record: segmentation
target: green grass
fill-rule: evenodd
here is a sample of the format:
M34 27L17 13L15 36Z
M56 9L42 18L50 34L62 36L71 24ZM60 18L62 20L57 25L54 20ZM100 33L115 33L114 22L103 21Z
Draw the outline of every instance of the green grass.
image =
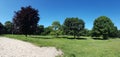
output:
M32 36L28 36L27 38L23 35L4 35L4 36L17 39L25 41L30 42L41 47L43 46L47 47L45 46L49 47L48 46L52 47L56 47L57 49L61 49L64 53L64 57L120 57L120 39L116 39L102 40L94 40L89 37L84 37L88 39L87 40L83 39L79 40L75 39L67 39L66 36L64 38L60 37L61 38L56 38L52 36L38 36L34 37ZM70 38L73 36L68 37Z

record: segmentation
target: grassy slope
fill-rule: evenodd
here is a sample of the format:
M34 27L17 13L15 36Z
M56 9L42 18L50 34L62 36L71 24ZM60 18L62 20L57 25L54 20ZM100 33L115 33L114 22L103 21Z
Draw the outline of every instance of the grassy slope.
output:
M73 40L69 39L59 38L55 38L48 36L50 37L45 36L34 38L33 38L29 36L26 40L26 37L22 35L4 35L4 36L17 39L25 41L31 42L36 45L41 46L53 46L60 49L64 52L64 57L120 57L120 39L116 39L104 40L95 40L91 39L83 40L79 40L71 39Z

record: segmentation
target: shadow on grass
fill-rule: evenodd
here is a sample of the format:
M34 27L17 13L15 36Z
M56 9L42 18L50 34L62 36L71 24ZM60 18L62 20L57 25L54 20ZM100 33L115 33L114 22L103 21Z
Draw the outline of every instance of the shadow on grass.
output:
M31 38L44 39L50 39L61 38L75 40L73 39L82 40L87 40L87 38L85 37L80 37L76 38L72 37L62 36L54 37L56 36L30 36ZM92 37L93 40L107 40L109 39L105 39L98 37Z
M93 37L92 39L97 40L107 40L109 39L105 39L97 37Z
M71 38L69 37L56 37L59 38Z
M75 40L73 39L82 40L87 40L87 38L81 38L83 37L78 38L68 37L52 37L54 36L48 37L46 37L42 36L44 37L38 36L40 37L35 36L31 36L31 38L44 39L48 39L61 38L68 39Z
M43 39L54 39L51 37L30 37L32 38Z
M87 38L66 38L68 39L75 40L73 39L82 40L87 40Z
M105 40L100 38L95 37L97 38L93 38L91 39L98 40Z

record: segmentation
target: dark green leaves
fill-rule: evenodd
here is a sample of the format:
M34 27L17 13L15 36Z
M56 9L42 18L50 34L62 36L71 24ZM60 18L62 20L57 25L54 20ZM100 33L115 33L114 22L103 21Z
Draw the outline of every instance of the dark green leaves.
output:
M99 17L94 21L94 25L92 30L93 32L92 36L103 36L103 39L108 39L108 35L109 37L113 35L110 34L112 34L116 31L113 32L113 31L115 28L113 22L110 20L111 19L105 16L101 16Z
M85 24L83 20L78 18L66 18L64 22L64 32L67 34L73 34L75 38L75 35L78 35L80 31L84 29L84 26Z

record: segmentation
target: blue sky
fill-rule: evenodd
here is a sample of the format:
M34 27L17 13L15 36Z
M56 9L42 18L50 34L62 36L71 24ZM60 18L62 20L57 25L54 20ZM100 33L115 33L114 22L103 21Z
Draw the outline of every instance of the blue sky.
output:
M103 16L108 16L118 28L119 30L120 28L120 0L0 0L0 23L1 21L4 25L4 22L8 21L12 21L12 19L14 15L14 11L19 11L22 6L26 6L30 5L34 8L38 9L39 10L40 18L39 24L42 25L44 25L46 27L51 25L53 21L60 21L60 22L62 25L66 17L77 17L84 20L86 24L85 25L87 29L92 29L93 25L93 21L98 17L101 16L105 15Z

